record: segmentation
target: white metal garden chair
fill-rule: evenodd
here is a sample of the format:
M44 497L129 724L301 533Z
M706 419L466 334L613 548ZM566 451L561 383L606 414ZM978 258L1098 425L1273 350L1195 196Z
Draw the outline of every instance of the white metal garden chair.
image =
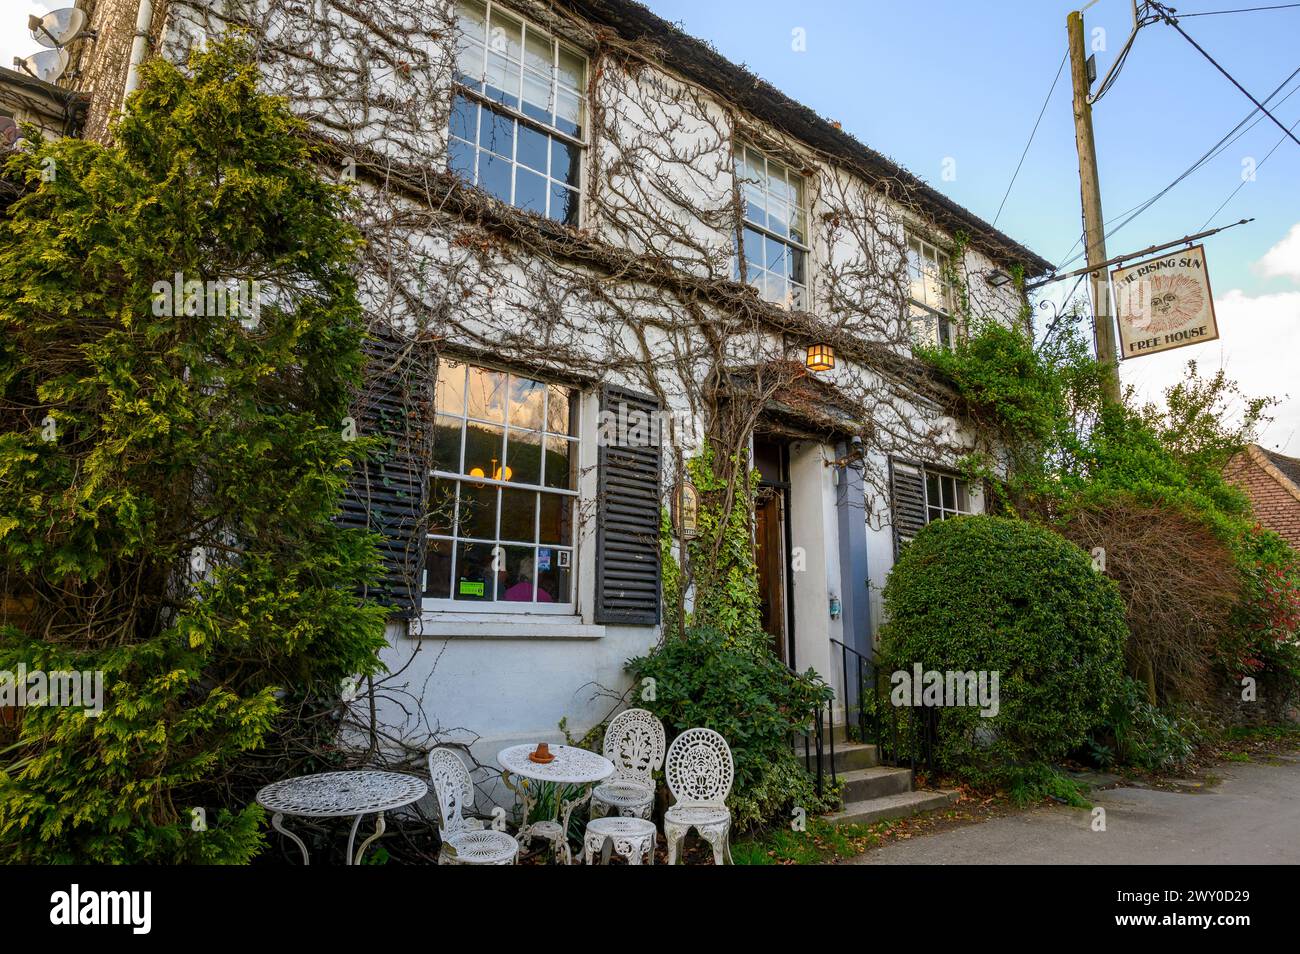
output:
M475 790L471 777L459 756L450 748L441 747L431 750L428 757L429 771L438 806L439 818L439 835L442 843L438 864L507 865L516 863L519 846L515 838L506 832L485 828L481 820L464 816L463 812L474 808Z
M665 767L665 778L676 803L665 812L664 828L669 864L675 864L688 831L693 827L712 846L715 864L733 863L729 843L731 814L725 803L734 779L734 763L729 746L720 734L708 728L692 728L679 735L668 749Z
M653 773L662 767L665 755L665 733L662 723L646 710L634 708L623 711L611 721L604 736L603 753L615 766L614 776L594 789L589 816L594 819L612 813L618 816L651 819L655 790Z

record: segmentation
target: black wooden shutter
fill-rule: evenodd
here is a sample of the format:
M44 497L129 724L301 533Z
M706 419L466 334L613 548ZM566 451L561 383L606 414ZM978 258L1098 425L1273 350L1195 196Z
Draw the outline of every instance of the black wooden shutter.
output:
M890 465L891 499L891 521L893 526L895 553L896 558L901 545L911 540L927 523L924 473L915 469L900 466L891 460Z
M661 577L659 538L661 498L661 437L659 421L660 403L654 397L607 385L601 392L602 425L598 457L597 554L594 618L597 623L655 625L660 621ZM646 436L646 421L651 429L649 442L639 439Z
M365 380L352 409L358 436L379 438L379 447L353 471L338 520L345 526L364 528L379 534L384 573L377 586L369 589L365 595L393 608L395 616L409 619L419 614L425 548L425 496L430 455L427 444L432 435L429 428L436 364L430 346L373 331L362 347L366 355Z

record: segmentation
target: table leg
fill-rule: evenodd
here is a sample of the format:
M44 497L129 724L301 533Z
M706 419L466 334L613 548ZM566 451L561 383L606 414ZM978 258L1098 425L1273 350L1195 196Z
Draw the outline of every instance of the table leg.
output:
M594 783L583 786L581 795L574 799L564 801L559 808L557 821L561 824L561 828L564 835L563 846L568 865L573 865L572 853L568 843L568 834L570 819L574 810L590 800L594 789Z
M377 817L374 831L353 854L353 846L356 834L363 815L356 816L349 835L347 850L347 858L345 864L350 865L360 865L362 856L368 847L383 834L386 829L385 815L382 811L377 813Z
M271 822L272 827L295 843L299 848L302 854L305 867L310 864L307 848L303 841L296 835L285 828L283 824L284 814L278 812L273 815Z

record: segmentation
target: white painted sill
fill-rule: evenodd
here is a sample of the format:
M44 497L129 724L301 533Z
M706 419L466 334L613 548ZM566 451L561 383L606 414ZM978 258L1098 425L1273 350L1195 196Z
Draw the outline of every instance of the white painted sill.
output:
M411 626L411 638L452 639L514 639L573 640L596 639L606 635L605 625L583 624L581 617L540 614L474 614L456 615L444 612L433 614L425 613L416 625Z

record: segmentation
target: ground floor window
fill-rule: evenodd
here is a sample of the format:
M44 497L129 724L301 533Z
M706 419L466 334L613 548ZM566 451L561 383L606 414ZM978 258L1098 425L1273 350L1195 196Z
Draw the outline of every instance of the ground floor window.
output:
M496 611L574 612L575 532L580 441L578 392L562 385L444 358L438 368L424 597L436 608L489 608Z

